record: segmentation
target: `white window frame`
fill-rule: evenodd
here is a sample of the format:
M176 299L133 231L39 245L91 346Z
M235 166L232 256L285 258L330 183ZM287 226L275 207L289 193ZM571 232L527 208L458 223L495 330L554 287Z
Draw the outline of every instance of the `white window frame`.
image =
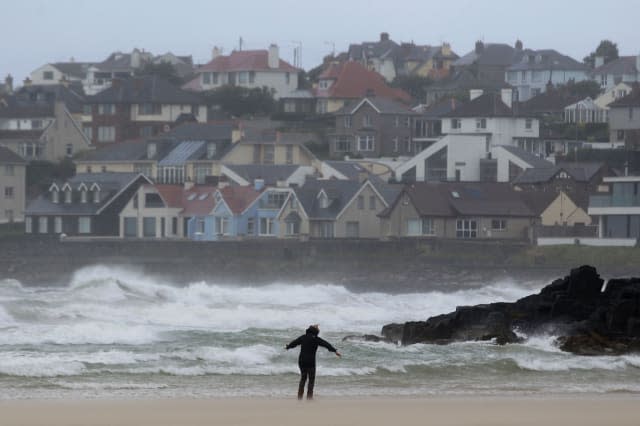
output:
M358 138L358 151L374 151L375 149L375 136L373 135L359 135Z
M32 233L32 218L30 217L25 217L25 233L30 234Z
M42 216L40 217L39 218L38 227L38 231L40 234L44 234L48 233L48 217L46 216Z
M457 219L456 222L456 238L468 239L471 238L477 238L478 234L478 230L477 221L473 219Z
M58 216L54 217L54 233L59 234L63 233L62 232L62 217Z
M78 233L81 234L90 234L91 232L91 219L92 218L84 216L86 217L78 217Z
M268 217L261 217L259 221L259 235L262 236L274 236L274 221L275 223L274 218Z

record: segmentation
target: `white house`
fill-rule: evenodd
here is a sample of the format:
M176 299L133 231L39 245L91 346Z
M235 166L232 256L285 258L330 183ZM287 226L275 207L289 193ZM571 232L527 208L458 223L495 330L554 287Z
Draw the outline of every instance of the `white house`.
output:
M620 82L614 86L612 86L594 100L595 104L600 107L608 110L610 104L624 97L631 92L633 88L631 83L624 82Z
M590 79L588 68L583 64L552 49L537 50L525 49L521 61L507 68L504 79L517 90L519 101L525 101L546 91L546 86L550 82L554 85L565 84L571 81L577 82Z
M496 149L503 146L517 147L533 156L541 156L544 152L544 144L539 138L539 122L537 118L520 115L512 107L512 91L504 88L500 94L489 93L483 94L481 90L472 90L470 102L450 112L442 118L442 132L445 136L395 170L396 180L414 180L418 181L433 180L493 181L509 176L509 172L497 170L500 164L496 159Z
M233 51L230 55L222 55L219 48L215 47L212 54L212 60L195 71L198 76L182 87L191 90L200 91L211 90L226 85L235 85L250 88L260 88L265 86L275 91L275 98L285 97L290 95L298 89L298 74L300 70L279 57L279 47L273 43L268 50Z
M70 62L49 63L39 67L30 73L29 78L32 85L56 85L63 81L73 82L74 81L83 81L86 77L88 70L91 65L91 63L70 61Z
M635 56L622 56L614 60L604 64L604 57L595 57L595 68L591 74L592 78L597 81L603 90L609 90L621 82L628 83L640 82L640 55Z

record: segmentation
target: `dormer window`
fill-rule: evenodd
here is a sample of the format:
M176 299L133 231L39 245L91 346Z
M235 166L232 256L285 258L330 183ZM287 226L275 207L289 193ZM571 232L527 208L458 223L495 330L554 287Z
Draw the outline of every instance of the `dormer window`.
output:
M93 184L91 188L92 192L93 203L97 203L96 204L100 202L100 189L98 185L97 184Z
M217 149L217 147L215 143L212 142L207 145L207 151L206 153L207 159L212 159L215 157Z
M152 159L156 155L157 151L157 148L156 143L148 143L147 148L147 157L148 159Z
M320 208L328 208L329 206L329 200L326 194L325 193L321 193L319 196L319 202Z
M56 188L51 191L52 202L57 204L58 202L59 204L59 190Z
M65 188L65 203L67 203L68 204L72 202L72 193L71 188L67 188L66 190Z
M319 88L322 89L328 89L331 85L331 80L326 80L326 79L324 80L320 80L319 83Z
M80 193L81 197L81 203L87 203L87 191L86 189L82 189Z

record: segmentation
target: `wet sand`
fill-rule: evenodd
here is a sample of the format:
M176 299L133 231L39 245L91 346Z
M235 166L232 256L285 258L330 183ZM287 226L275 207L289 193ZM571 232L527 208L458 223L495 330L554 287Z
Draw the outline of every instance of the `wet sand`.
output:
M93 400L71 401L0 401L0 424L4 426L163 426L258 425L263 426L368 425L428 425L447 426L451 425L496 426L506 425L619 426L640 424L640 396L562 396L555 398L524 397L458 398L434 398L418 399L390 398L332 399L319 397L312 402L280 399L245 398L241 399L121 401Z

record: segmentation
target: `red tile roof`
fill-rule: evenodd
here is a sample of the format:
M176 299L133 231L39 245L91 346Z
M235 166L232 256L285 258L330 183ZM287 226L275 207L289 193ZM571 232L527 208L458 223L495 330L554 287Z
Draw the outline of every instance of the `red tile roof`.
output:
M228 186L220 190L223 200L227 203L233 214L238 214L245 210L260 194L260 192L255 190L252 186Z
M182 207L182 197L184 189L182 185L144 185L147 187L155 188L158 192L163 200L167 205L167 207L178 208Z
M215 186L204 185L200 186L195 186L188 190L184 190L182 199L183 207L182 215L187 217L200 216L204 216L210 214L213 210L216 204L214 196L217 189Z
M275 69L268 67L268 50L246 50L244 51L233 51L230 55L218 56L208 63L199 68L197 72L209 71L214 72L245 71L270 71ZM279 66L275 70L290 72L298 72L299 70L284 60L279 59Z
M411 99L410 95L400 89L392 88L387 85L383 77L375 71L368 70L358 62L352 61L349 61L338 64L333 63L318 77L321 79L335 79L335 82L327 89L315 88L317 98L336 98L345 99L366 97L372 92L377 96L393 99L409 103Z

